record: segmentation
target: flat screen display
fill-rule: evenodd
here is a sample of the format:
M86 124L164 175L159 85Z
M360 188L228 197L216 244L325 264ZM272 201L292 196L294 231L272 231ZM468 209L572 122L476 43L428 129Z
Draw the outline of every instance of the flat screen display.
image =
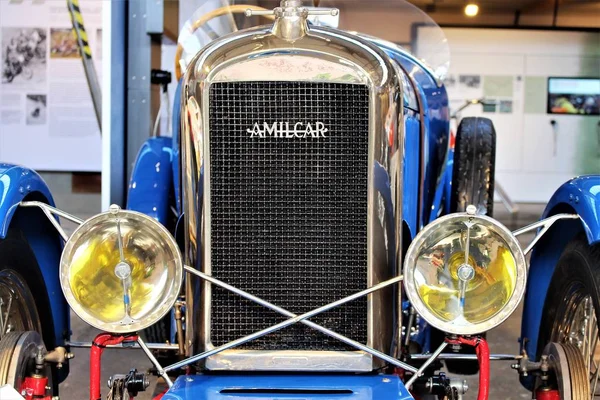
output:
M552 77L548 79L548 114L587 115L600 115L600 78L558 78Z

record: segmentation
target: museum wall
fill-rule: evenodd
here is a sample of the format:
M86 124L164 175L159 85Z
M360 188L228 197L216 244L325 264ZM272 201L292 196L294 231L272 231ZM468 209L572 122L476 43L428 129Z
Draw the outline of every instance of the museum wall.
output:
M38 170L99 172L101 168L101 138L87 82L75 39L71 33L72 27L65 2L22 2L0 1L0 63L2 74L0 85L0 161L21 164ZM102 82L102 0L87 0L81 3L88 39L99 81ZM11 58L11 68L6 68L8 56Z
M515 201L530 202L545 202L560 184L575 175L600 172L600 116L559 115L547 113L548 77L598 77L600 73L600 33L478 29L444 28L452 53L450 75L446 82L452 108L456 109L467 100L482 97L497 103L496 108L485 110L480 106L469 107L461 116L483 116L493 119L497 132L497 180Z

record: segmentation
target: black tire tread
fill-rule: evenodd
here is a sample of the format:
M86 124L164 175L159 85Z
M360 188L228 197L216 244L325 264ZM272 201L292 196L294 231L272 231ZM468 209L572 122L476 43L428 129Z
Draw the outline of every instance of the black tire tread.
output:
M493 216L496 144L496 133L492 122L489 118L473 117L467 117L462 120L458 128L455 145L454 166L451 204L456 208L451 211L456 212L466 211L466 207L471 203L479 208L485 208L485 215Z
M589 245L586 235L581 234L568 243L558 261L547 292L547 296L544 305L538 340L538 355L542 353L545 344L551 341L556 341L557 329L555 318L558 314L563 298L562 294L574 281L583 285L591 296L598 321L600 321L600 244Z
M461 121L457 131L455 146L453 179L452 184L451 212L465 212L468 205L472 204L476 206L479 211L484 210L486 215L493 216L496 142L496 133L492 122L489 118L471 117L465 117ZM479 372L479 364L475 361L446 360L445 364L449 372L464 375L473 375ZM474 354L474 350L470 348L462 348L460 353L469 354Z

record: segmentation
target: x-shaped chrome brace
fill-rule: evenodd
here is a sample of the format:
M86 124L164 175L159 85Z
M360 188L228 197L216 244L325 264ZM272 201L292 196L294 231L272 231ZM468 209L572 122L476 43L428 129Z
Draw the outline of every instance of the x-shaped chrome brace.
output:
M413 373L417 372L417 368L400 361L395 358L353 340L308 320L310 318L324 312L401 281L404 277L398 276L346 297L303 314L297 315L251 294L228 284L186 265L184 269L189 273L232 292L290 318L287 320L249 335L214 348L171 365L164 368L165 372L179 368L221 352L243 344L297 323L302 323L318 331L341 341L351 346L380 358L391 364Z

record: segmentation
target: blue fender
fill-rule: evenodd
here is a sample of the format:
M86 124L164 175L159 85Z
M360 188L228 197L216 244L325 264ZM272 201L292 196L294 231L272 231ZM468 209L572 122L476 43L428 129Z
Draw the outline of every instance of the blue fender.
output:
M558 220L536 245L532 254L529 270L522 322L521 340L521 350L525 349L530 358L537 359L538 338L544 304L552 276L556 265L566 245L577 235L584 232L590 244L600 243L600 175L589 175L575 178L565 183L554 193L543 214L542 218L546 218L559 213L575 213L579 215L580 220ZM525 378L522 382L527 386L531 383Z
M584 231L590 244L596 243L600 242L600 175L589 175L574 178L562 185L555 193L552 197L547 206L544 213L544 219L561 211L553 212L554 210L566 207L570 207L580 216Z
M167 224L169 208L169 197L171 193L173 177L172 162L172 139L168 137L155 137L147 140L139 151L132 174L129 186L127 201L127 209L137 211L152 217L164 225Z
M47 218L42 211L36 208L18 208L19 202L30 200L40 201L54 206L54 202L49 189L41 177L34 171L23 167L0 163L0 239L6 238L9 227L16 227L23 232L35 256L47 289L50 302L50 308L54 325L54 332L57 346L62 346L70 334L69 329L69 307L62 293L59 278L59 266L62 249L62 241L57 231L47 222ZM61 372L61 377L66 377L66 367Z

